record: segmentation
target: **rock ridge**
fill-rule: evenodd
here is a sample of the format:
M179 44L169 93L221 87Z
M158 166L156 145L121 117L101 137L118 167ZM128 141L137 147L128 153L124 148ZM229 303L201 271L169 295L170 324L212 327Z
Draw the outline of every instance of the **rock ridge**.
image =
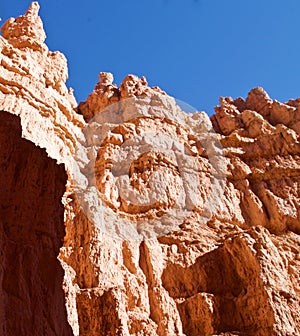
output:
M39 5L34 1L25 14L16 19L11 18L1 27L0 46L0 190L0 334L4 336L17 335L121 335L150 336L269 335L296 336L300 334L300 213L300 98L283 103L271 99L262 88L251 89L246 99L221 98L211 119L204 112L184 113L173 98L157 87L150 88L145 78L128 74L119 87L113 84L113 74L101 72L96 86L85 102L77 104L71 89L65 87L68 74L66 57L59 52L51 52L44 42L46 35L38 13Z

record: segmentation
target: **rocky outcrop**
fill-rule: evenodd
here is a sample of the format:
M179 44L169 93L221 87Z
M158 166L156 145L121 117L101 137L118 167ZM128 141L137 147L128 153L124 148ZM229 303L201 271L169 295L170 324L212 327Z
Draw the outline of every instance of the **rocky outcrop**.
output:
M114 78L112 74L110 73L101 72L98 77L99 81L96 85L93 91L89 96L85 102L81 102L78 107L78 111L83 115L85 120L89 121L96 115L101 111L111 104L120 102L122 100L133 97L150 96L154 95L155 93L159 93L165 96L165 92L160 89L161 88L155 87L149 88L146 78L142 77L141 79L134 75L127 75L124 79L119 87L113 83Z
M174 99L158 88L149 88L146 80L129 74L118 88L110 73L100 73L99 82L86 101L77 105L71 90L66 89L67 67L65 56L58 52L50 52L44 43L45 35L36 2L32 4L26 14L16 19L10 19L3 25L0 40L0 165L1 169L0 220L0 321L1 335L165 335L291 335L300 335L300 263L299 166L300 99L282 103L271 99L262 88L252 89L246 99L222 98L211 121L204 112L185 114Z
M279 234L289 230L299 234L299 148L299 134L300 106L297 100L284 104L271 100L261 87L250 91L246 101L239 99L234 101L230 98L220 100L221 106L216 108L216 115L212 117L213 125L223 137L221 141L227 156L230 158L230 169L231 173L228 177L241 196L240 206L243 213L244 220L249 225L261 225L268 228L270 232Z

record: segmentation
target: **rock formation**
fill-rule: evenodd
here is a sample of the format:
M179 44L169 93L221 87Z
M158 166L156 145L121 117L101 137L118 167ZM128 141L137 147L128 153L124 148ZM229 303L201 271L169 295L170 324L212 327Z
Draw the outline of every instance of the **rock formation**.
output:
M156 87L150 89L145 78L128 75L119 87L113 84L113 75L100 72L99 82L86 101L78 105L72 93L65 84L68 75L66 59L60 52L50 52L44 43L45 37L42 22L38 15L39 5L34 2L24 16L4 22L0 39L0 190L0 334L4 336L19 335L104 335L166 336L233 335L300 335L300 205L300 99L280 103L270 98L262 88L252 89L246 99L222 98L211 121L204 112L184 113L174 99Z

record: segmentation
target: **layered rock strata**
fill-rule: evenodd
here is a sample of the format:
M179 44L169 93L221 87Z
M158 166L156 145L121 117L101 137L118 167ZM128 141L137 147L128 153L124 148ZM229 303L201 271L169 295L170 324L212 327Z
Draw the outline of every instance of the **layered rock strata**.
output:
M16 19L10 19L3 25L0 40L0 148L1 186L0 203L0 325L1 335L160 335L196 335L300 335L300 259L299 248L300 218L299 211L300 187L300 99L280 103L271 99L261 87L251 90L246 99L221 98L215 114L209 119L204 112L184 113L174 99L156 87L150 89L145 78L128 75L118 88L110 73L100 73L99 82L86 101L77 105L71 89L66 88L67 66L65 57L60 52L50 52L44 42L45 38L42 22L38 15L39 4L33 2L26 14Z

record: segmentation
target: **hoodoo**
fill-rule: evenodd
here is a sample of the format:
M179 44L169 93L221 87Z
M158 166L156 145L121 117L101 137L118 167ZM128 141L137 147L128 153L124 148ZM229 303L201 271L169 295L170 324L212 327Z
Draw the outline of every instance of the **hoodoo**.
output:
M68 74L66 57L59 52L51 52L44 42L46 36L38 13L39 5L34 1L24 15L4 23L0 40L0 333L4 336L26 335L147 336L272 335L293 336L300 335L300 103L300 98L283 103L271 99L261 87L251 90L246 98L222 98L211 119L204 112L184 113L175 100L157 87L149 87L146 78L128 75L118 88L111 73L99 73L99 82L84 103L77 104L72 91L65 86Z

